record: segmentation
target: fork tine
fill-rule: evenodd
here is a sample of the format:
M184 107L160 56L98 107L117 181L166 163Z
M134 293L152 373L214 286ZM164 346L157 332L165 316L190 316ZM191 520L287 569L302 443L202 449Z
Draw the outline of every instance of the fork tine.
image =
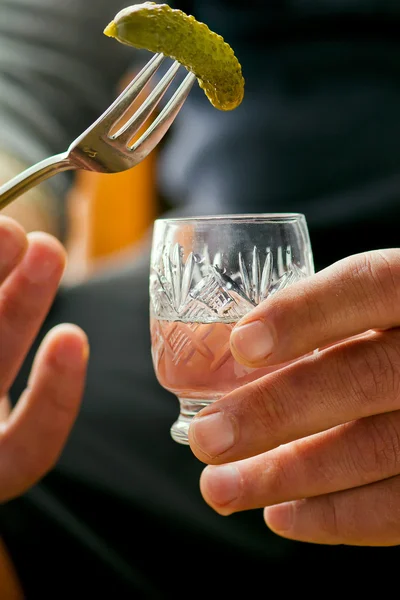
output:
M196 76L192 73L189 73L169 101L165 107L141 137L129 149L135 157L133 165L135 165L142 161L155 147L161 140L169 129L180 110L193 85L196 80Z
M155 54L135 77L127 86L124 90L96 122L96 125L102 124L106 129L107 123L111 127L117 120L123 117L124 113L128 110L132 103L158 69L165 58L164 54Z
M125 146L129 142L140 129L158 104L166 92L174 78L181 65L176 60L145 101L123 126L109 138Z

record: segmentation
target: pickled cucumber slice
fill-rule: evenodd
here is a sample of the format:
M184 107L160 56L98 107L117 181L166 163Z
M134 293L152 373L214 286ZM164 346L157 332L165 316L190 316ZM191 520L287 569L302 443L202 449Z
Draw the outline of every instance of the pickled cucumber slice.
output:
M207 25L178 9L173 9L166 4L157 4L153 2L145 2L122 9L104 30L105 35L114 38L119 42L156 53L161 53L178 61L197 77L199 84L214 107L220 110L227 111L234 109L241 103L244 95L244 81L241 66L232 49L220 35L210 30Z

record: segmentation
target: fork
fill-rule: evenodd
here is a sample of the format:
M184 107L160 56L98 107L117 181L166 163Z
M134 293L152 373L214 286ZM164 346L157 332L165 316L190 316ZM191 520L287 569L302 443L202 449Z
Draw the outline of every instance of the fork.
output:
M105 173L117 173L130 169L143 161L162 139L170 127L185 101L196 78L194 74L188 73L164 108L136 141L132 141L161 100L182 65L176 60L145 100L124 124L118 125L140 93L156 72L166 57L162 53L154 55L105 112L77 138L73 141L66 152L52 156L27 169L0 187L0 210L24 193L41 182L63 171L80 169Z

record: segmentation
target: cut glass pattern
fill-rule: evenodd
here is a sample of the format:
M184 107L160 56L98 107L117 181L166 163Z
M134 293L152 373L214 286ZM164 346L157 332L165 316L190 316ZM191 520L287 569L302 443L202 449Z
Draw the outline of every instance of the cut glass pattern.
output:
M151 266L150 281L150 289L152 313L156 319L177 320L187 322L236 322L267 297L305 277L306 273L292 260L292 254L290 246L284 248L280 247L273 252L269 247L262 252L255 246L249 259L239 253L235 260L230 260L229 264L222 253L217 253L211 261L207 247L201 255L190 253L184 260L183 249L179 244L175 244L169 253L166 247L161 248L156 259Z

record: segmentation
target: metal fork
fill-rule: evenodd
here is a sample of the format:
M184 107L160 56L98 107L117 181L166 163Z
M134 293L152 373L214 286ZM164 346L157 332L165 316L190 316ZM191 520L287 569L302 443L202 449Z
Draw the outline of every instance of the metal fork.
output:
M181 65L176 60L153 90L132 116L113 133L122 119L145 86L158 69L165 58L164 54L155 54L140 72L102 115L72 143L66 152L52 156L27 169L0 187L0 210L22 194L43 181L63 171L81 169L106 173L118 173L136 166L151 152L164 136L170 127L185 101L196 78L192 73L188 73L183 81L164 108L136 142L130 143L159 103L175 77Z

